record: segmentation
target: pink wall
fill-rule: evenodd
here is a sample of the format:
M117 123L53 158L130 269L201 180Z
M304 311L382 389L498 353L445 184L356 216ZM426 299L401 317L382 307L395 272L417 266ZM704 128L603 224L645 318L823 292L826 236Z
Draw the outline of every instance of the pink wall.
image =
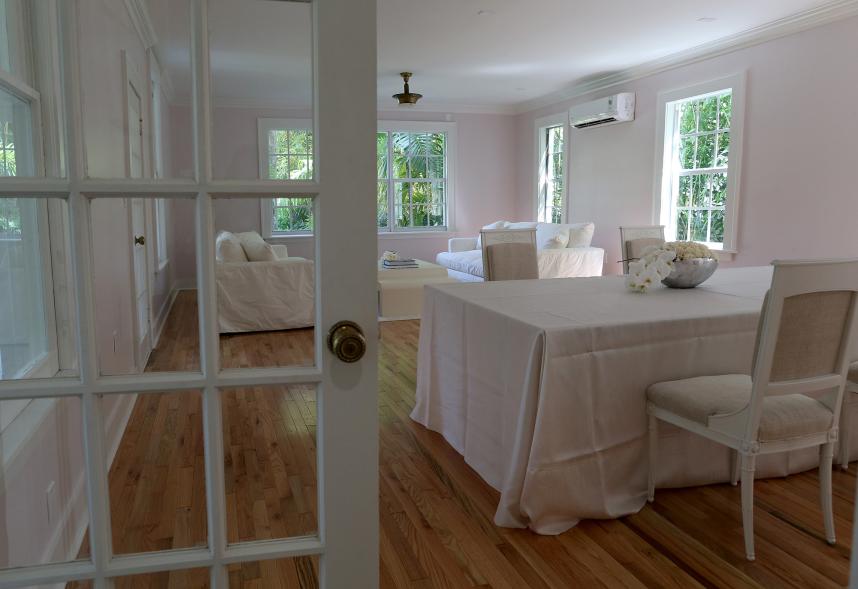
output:
M574 104L615 92L635 92L638 104L635 122L587 130L573 130L570 137L570 220L596 222L594 244L608 250L606 272L620 272L618 226L652 223L656 135L656 102L659 93L747 70L748 76L738 244L734 265L765 265L775 258L805 258L858 256L855 221L858 217L858 190L855 183L856 139L858 135L858 76L854 59L858 52L858 18L852 18L655 75L519 116L517 121L518 159L517 191L519 217L532 209L535 180L534 119L564 111Z
M438 114L395 110L379 112L379 120L407 120L453 122L457 124L457 146L455 212L456 226L454 232L440 236L379 237L379 253L387 249L396 250L405 255L434 260L436 253L447 250L447 238L461 235L476 235L480 227L492 221L514 217L517 200L515 190L516 127L514 116L487 114ZM214 115L214 142L213 166L215 177L223 179L255 179L259 177L257 134L257 118L296 118L309 117L310 113L291 110L255 109L228 107L216 109ZM236 199L219 201L215 208L215 225L217 230L244 231L261 231L259 200ZM171 110L174 142L173 148L175 169L182 170L191 166L190 151L185 143L190 140L190 108L175 105ZM299 237L282 239L289 247L290 255L313 258L313 238ZM193 242L188 229L193 227L193 216L176 216L176 224L181 227L184 242ZM179 246L179 266L185 271L193 271L193 254ZM191 276L182 274L182 281Z

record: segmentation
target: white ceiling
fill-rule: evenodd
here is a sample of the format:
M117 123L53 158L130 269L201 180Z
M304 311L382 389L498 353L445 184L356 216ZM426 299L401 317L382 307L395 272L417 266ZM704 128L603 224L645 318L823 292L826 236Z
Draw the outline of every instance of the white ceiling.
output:
M413 71L412 90L424 94L425 104L509 108L581 82L661 58L827 4L830 0L524 0L378 0L378 95L382 105L401 89L400 70ZM210 15L214 99L227 103L257 102L302 107L310 104L310 9L308 4L265 0L213 0ZM162 52L179 95L188 94L188 20L184 0L147 0L162 46Z

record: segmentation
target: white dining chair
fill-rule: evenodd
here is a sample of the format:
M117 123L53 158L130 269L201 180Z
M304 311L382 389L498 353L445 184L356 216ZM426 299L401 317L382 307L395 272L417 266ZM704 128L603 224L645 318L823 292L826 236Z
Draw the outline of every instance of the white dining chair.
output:
M623 274L629 274L629 262L639 259L646 248L655 245L663 245L665 242L665 226L647 226L627 227L621 226L619 229L620 233L621 249L623 268Z
M819 477L825 536L829 544L835 542L832 502L831 471L842 400L849 367L849 345L856 327L856 302L858 298L858 260L775 262L771 287L762 308L751 375L735 374L699 377L654 384L647 389L647 412L649 416L649 464L648 499L653 502L658 454L658 420L664 421L729 447L735 451L734 461L741 460L741 497L745 547L748 560L754 560L753 513L753 486L756 456L820 446Z
M850 367L841 412L839 430L839 443L838 462L843 470L848 470L850 455L849 449L850 445L850 430L848 422L849 412L848 410L849 406L856 402L856 397L858 397L858 362L854 362Z
M481 241L484 281L493 281L535 279L539 279L535 229L501 229L491 230L483 229L481 233Z

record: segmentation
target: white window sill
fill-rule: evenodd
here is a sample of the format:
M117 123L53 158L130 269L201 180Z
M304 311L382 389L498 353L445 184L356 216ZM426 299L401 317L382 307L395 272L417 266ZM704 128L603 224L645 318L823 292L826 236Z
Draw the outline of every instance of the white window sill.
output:
M446 230L444 231L417 231L407 232L403 231L389 232L384 231L376 233L379 239L404 239L429 238L446 239L455 235L454 231ZM275 234L264 239L271 243L282 243L299 240L309 240L315 237L313 234Z
M386 231L382 232L378 232L378 239L403 239L426 238L448 238L452 236L453 232L449 230L437 231L400 231L390 232Z
M271 243L285 243L290 241L311 240L315 238L314 234L275 234L265 238L265 240Z

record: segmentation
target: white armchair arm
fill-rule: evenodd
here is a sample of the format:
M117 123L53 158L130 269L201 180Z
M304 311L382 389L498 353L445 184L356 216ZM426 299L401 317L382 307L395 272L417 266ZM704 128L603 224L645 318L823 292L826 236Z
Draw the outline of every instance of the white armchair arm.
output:
M477 238L452 238L448 240L448 252L453 253L473 250L477 249Z
M288 249L286 245L280 244L272 244L272 248L278 260L279 259L286 259L288 256Z

